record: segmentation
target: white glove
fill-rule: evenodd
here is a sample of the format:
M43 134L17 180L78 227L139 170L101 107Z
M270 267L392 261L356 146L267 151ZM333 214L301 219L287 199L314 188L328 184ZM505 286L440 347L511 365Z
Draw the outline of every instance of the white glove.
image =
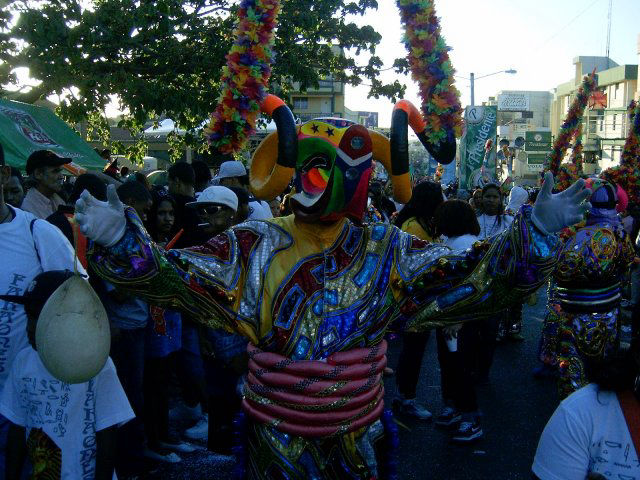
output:
M126 220L124 214L124 207L117 195L114 184L107 187L107 202L99 201L86 190L80 196L76 203L75 210L75 219L82 233L95 242L106 247L114 246L123 236L126 228Z
M531 218L535 226L541 231L546 234L554 233L561 230L566 227L579 223L583 219L583 215L591 208L591 204L586 201L592 193L591 190L583 188L585 183L582 178L577 181L566 190L557 194L552 194L552 190L554 185L554 179L551 171L545 174L544 182L536 200L533 210Z

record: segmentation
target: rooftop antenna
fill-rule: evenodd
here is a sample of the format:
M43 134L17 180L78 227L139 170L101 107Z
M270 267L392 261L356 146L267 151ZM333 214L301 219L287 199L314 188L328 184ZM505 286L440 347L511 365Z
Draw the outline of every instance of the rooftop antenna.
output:
M610 38L611 30L612 8L612 4L613 0L609 0L608 19L607 38L606 47L607 69L610 68L610 57L609 59L610 51Z

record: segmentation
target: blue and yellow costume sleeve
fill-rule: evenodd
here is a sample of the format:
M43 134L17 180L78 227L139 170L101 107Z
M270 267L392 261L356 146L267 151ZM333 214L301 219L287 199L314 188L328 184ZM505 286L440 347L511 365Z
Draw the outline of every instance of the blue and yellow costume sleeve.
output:
M543 236L530 221L531 208L525 207L510 229L495 238L478 243L463 255L450 255L447 246L428 243L389 225L377 224L359 226L344 218L329 228L295 221L293 216L245 223L234 227L197 248L164 252L153 244L133 210L127 209L128 224L125 235L119 243L108 249L93 244L89 257L97 273L117 286L156 304L182 310L205 325L239 333L261 348L282 353L295 359L324 358L333 352L378 343L390 322L398 321L412 331L459 321L465 317L487 316L539 288L554 268L559 246L556 236Z

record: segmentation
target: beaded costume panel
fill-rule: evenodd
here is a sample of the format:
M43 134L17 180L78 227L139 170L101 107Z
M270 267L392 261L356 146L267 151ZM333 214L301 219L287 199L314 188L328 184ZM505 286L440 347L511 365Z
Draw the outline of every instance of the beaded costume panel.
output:
M525 208L508 231L494 238L479 242L463 255L451 255L448 247L423 241L386 224L357 225L345 219L329 227L297 223L293 216L239 224L197 248L165 252L153 243L132 208L126 210L127 226L123 239L110 249L93 244L88 255L96 272L116 286L153 303L181 310L208 327L221 327L243 335L262 350L276 352L294 360L324 360L333 353L379 344L390 324L421 331L436 325L459 322L461 318L493 314L513 300L536 290L554 268L559 242L555 236L542 236L530 222L531 208ZM249 478L324 479L369 478L377 472L374 450L383 430L379 420L353 433L318 439L296 437L279 431L276 424L249 422Z

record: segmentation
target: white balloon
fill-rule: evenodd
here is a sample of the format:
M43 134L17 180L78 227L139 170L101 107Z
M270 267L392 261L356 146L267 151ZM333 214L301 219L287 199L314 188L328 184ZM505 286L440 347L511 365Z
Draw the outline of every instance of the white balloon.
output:
M44 365L51 375L64 382L73 384L86 382L98 374L106 363L110 348L110 327L106 312L99 298L89 284L80 275L75 275L63 283L51 296L44 306L39 317L36 329L36 345L38 353Z

